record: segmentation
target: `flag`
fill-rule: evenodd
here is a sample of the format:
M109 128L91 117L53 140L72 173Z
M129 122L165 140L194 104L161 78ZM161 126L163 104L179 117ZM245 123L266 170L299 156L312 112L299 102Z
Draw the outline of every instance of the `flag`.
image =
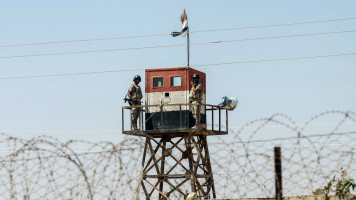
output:
M185 32L188 28L188 20L187 15L185 9L184 10L181 16L182 29L181 33Z
M181 16L182 30L181 32L183 33L184 32L188 29L188 22L187 15L185 9L184 10Z
M182 28L183 29L179 32L173 32L170 34L174 37L181 35L183 33L188 30L188 20L187 15L185 9L184 10L180 18L181 18Z

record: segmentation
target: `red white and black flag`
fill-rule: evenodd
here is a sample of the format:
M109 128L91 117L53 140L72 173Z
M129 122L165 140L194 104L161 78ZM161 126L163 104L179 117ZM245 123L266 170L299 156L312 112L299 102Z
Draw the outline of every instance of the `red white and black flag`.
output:
M188 20L187 15L185 9L184 10L181 16L182 28L182 29L181 33L185 32L188 28Z
M174 37L181 35L183 33L188 30L188 20L187 15L185 9L184 10L181 16L182 30L179 32L173 32L170 34Z

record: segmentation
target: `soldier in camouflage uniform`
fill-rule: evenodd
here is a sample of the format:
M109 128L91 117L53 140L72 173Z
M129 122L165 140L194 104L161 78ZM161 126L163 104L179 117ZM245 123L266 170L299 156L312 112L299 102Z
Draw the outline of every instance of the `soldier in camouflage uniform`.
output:
M192 87L190 91L189 98L191 103L196 104L201 104L203 93L203 88L201 83L200 82L200 77L198 74L194 74L192 77ZM197 105L193 105L191 109L192 109L193 118L194 117L196 122L194 127L191 128L198 128L198 127L200 124L200 107L202 106Z
M134 83L130 85L128 92L128 96L131 100L132 104L132 106L137 106L141 105L141 101L142 97L143 97L141 88L140 88L139 84L141 81L141 77L138 75L136 75L133 80L134 82ZM139 116L141 107L137 108L131 108L131 129L132 131L136 131L137 129L137 120Z

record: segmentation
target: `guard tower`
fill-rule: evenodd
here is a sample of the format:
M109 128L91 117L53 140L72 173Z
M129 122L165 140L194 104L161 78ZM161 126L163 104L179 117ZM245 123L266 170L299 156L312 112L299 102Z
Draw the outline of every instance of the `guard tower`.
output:
M195 192L198 199L207 199L216 198L213 174L209 153L207 140L207 136L228 134L228 110L221 106L206 104L206 74L189 67L183 67L179 68L153 69L147 69L145 73L145 105L139 106L141 109L139 121L139 130L133 131L125 129L125 122L131 122L124 117L129 115L132 106L122 106L122 132L129 135L145 137L145 143L143 151L142 166L140 173L139 185L137 193L137 199L185 199L190 193ZM203 88L203 99L200 105L189 103L189 92L191 88L192 74L199 74ZM200 106L201 123L203 126L198 129L191 129L196 124L191 111L191 106ZM131 127L127 123L126 127Z

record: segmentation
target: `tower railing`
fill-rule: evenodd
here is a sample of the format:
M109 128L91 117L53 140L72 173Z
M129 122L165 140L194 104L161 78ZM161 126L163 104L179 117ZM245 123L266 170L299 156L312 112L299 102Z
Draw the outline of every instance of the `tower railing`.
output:
M198 129L210 133L213 135L220 134L228 134L228 111L226 108L216 105L207 104L185 103L180 104L169 104L151 105L129 106L122 106L122 133L127 134L144 133L156 133L179 132L188 132L193 130L189 122L192 118L191 110L192 106L200 106L200 113L206 118L201 121L205 122L199 125ZM133 131L131 129L131 108L140 108L137 130ZM153 130L146 127L146 122L154 116L155 118L161 126ZM178 117L174 118L174 119L167 116L166 112L172 111L172 110L179 113ZM167 122L173 122L177 125L174 128L165 126L163 125ZM145 115L149 109L151 115ZM152 112L153 109L156 112ZM193 129L196 131L197 129Z

